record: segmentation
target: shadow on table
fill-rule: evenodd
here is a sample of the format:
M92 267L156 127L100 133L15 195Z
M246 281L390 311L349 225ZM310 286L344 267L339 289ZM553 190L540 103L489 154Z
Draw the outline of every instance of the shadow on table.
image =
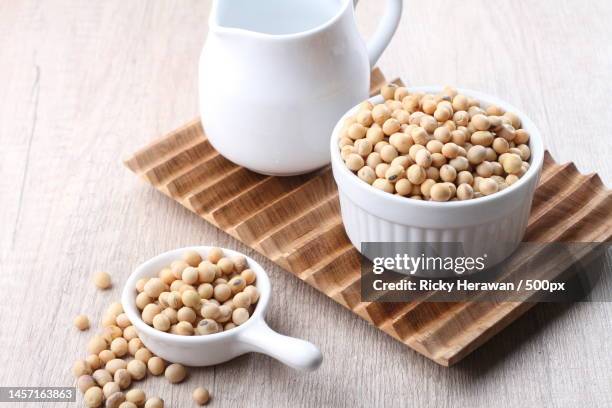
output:
M457 370L467 375L476 378L486 375L497 366L514 355L520 353L523 346L536 336L540 335L543 330L556 320L562 318L576 304L569 302L558 302L540 303L536 305L529 311L454 366L451 370ZM573 289L572 298L582 302L592 302L611 301L610 296L612 285L612 279L610 273L612 263L609 255L604 253L590 261L586 267L590 271L588 276L589 282L587 286L584 281L584 274L579 273L573 274L572 278L568 280L568 287ZM592 292L584 292L585 287L593 288ZM578 268L578 265L571 268Z

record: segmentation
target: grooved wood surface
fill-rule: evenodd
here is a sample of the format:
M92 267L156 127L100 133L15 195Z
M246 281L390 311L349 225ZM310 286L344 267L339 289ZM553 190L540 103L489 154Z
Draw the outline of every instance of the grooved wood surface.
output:
M125 161L126 166L152 185L206 220L251 247L396 339L441 365L448 366L456 363L531 307L533 303L505 302L459 302L447 303L419 302L382 304L377 302L360 302L360 256L346 236L340 215L337 190L330 167L304 175L292 177L262 176L239 167L217 154L207 140L201 121L195 120L137 152ZM604 242L612 239L612 192L608 191L596 174L581 175L572 163L558 165L547 151L540 184L536 191L526 234L524 240L534 242ZM516 264L509 273L520 273L521 267L537 255L537 251L519 251L507 263ZM539 272L538 278L554 280L563 272L568 259L558 257L557 268ZM377 68L372 75L371 93L376 94L386 79Z
M214 368L192 369L187 382L174 386L157 377L138 383L149 395L161 396L173 407L192 407L191 392L198 384L208 387L214 396L210 407L494 407L612 407L612 303L539 304L449 370L409 349L261 255L142 182L123 166L121 158L198 115L197 62L207 31L211 1L191 0L126 1L122 0L7 0L0 3L0 222L0 385L72 385L69 368L74 359L84 357L86 341L97 329L104 306L118 298L128 273L141 262L168 249L195 244L217 244L247 253L259 261L270 273L274 294L267 314L270 325L282 333L305 338L320 346L326 358L317 373L299 374L264 356L251 354ZM609 187L612 182L612 113L609 108L612 91L612 3L607 0L495 0L406 0L404 16L397 34L378 64L389 77L401 77L411 85L450 84L494 94L525 111L540 128L547 148L559 163L574 162L582 174L597 172ZM383 11L380 0L359 0L356 23L366 38L373 32ZM102 293L91 285L91 273L102 268L113 275L113 288ZM70 324L77 313L87 313L95 324L89 332L77 333ZM284 243L274 231L263 245L269 250L283 251ZM332 212L337 201L329 199L318 211ZM215 209L223 196L201 203ZM561 193L570 193L574 187L561 181ZM303 230L310 228L306 219L296 224ZM73 404L53 404L53 408L81 406ZM373 309L373 319L383 313Z

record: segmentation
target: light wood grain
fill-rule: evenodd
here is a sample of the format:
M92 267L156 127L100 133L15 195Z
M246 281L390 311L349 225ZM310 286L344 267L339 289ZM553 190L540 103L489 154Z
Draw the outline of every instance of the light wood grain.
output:
M280 331L315 341L327 358L320 370L312 374L298 374L263 356L249 355L215 368L193 370L189 382L174 387L159 378L145 382L143 388L179 406L190 406L190 391L199 383L212 389L216 406L492 406L504 401L506 406L604 406L612 404L611 357L610 352L611 304L541 305L449 371L438 366L401 345L271 263L140 182L121 166L121 159L157 135L170 131L197 115L197 59L206 34L210 2L42 1L0 2L0 92L0 289L0 385L66 385L72 381L68 368L74 358L81 356L88 336L71 328L72 317L82 311L98 319L105 304L118 297L120 286L134 265L167 249L195 243L214 243L244 251L261 262L270 272L276 296L269 309L270 324ZM609 96L611 92L612 51L611 32L612 5L607 1L475 1L453 2L439 1L407 1L401 28L379 64L389 76L401 76L411 84L449 83L492 93L515 104L532 117L544 134L546 145L559 162L575 161L582 172L598 172L607 185L612 181ZM364 34L371 33L381 13L379 1L361 0L357 20ZM97 268L112 272L116 286L109 292L95 291L89 279Z

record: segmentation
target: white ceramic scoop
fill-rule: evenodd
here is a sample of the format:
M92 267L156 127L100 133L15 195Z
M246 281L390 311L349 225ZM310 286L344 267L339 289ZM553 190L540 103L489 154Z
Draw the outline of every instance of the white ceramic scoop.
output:
M183 336L160 331L144 323L135 303L137 292L135 288L136 283L140 278L157 276L160 270L181 257L186 250L195 250L204 258L211 247L199 246L177 249L161 254L138 266L128 279L122 294L122 302L125 312L136 329L144 345L158 356L168 361L191 366L207 366L222 363L249 352L256 352L268 355L291 367L301 370L313 370L319 367L322 361L322 355L319 349L310 342L282 335L269 328L264 319L271 293L269 277L260 265L252 259L245 256L249 266L257 275L255 285L261 294L252 316L243 324L231 330L208 335ZM225 256L231 257L244 254L223 248Z

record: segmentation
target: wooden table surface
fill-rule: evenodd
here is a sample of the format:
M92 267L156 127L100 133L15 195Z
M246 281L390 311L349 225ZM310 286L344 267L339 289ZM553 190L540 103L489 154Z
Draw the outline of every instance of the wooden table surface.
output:
M298 373L266 357L251 354L214 368L192 369L189 381L173 387L161 378L148 378L141 386L151 395L158 395L174 406L191 406L190 391L198 385L207 386L215 397L211 406L343 406L486 407L503 403L507 406L612 406L612 304L540 305L452 369L443 368L413 352L152 189L124 168L120 160L153 138L197 116L197 60L207 32L210 1L106 1L29 0L0 2L0 307L0 386L72 385L71 363L85 356L85 343L95 329L80 334L71 326L75 314L87 313L97 325L104 307L119 296L121 286L135 265L164 250L191 244L215 244L243 251L263 263L270 273L275 294L268 313L271 326L284 333L309 339L320 346L326 359L317 373ZM574 160L583 172L597 172L609 186L612 179L612 114L610 99L612 92L612 3L607 0L579 1L434 1L406 1L402 25L378 65L390 76L401 76L409 84L452 84L498 95L526 111L540 127L549 150L559 162ZM381 14L380 1L362 0L358 8L358 25L366 37L371 34ZM103 292L95 289L90 278L96 270L108 270L113 276L114 288Z

